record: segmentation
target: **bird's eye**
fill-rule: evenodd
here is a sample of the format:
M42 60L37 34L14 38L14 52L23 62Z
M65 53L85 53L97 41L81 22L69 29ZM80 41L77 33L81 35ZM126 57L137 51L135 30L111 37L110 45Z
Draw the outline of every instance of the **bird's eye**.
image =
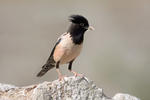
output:
M84 23L80 23L81 26L84 26Z

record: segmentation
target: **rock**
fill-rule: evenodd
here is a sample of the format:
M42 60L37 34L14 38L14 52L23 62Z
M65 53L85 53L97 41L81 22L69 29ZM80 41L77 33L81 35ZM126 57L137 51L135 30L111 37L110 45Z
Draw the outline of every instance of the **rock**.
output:
M137 98L128 94L125 94L120 93L116 94L113 98L115 100L141 100Z
M137 98L129 95L127 94L118 94L113 97L114 98L108 97L104 94L103 89L99 88L91 81L85 77L65 77L65 80L63 81L56 80L52 82L45 82L38 84L33 85L24 87L16 87L12 85L8 85L0 84L0 92L0 100L141 100Z

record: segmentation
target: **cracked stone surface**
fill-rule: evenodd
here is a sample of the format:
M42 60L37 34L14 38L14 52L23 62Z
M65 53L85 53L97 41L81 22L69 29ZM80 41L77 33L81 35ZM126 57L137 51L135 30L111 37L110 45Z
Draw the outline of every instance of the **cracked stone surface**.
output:
M72 76L70 77L65 77L65 80L63 81L56 80L52 82L45 82L28 86L24 87L18 87L11 85L4 84L0 84L0 100L141 100L137 98L128 94L124 94L120 93L117 94L113 97L109 97L105 95L102 88L98 88L93 82L85 77L76 77Z

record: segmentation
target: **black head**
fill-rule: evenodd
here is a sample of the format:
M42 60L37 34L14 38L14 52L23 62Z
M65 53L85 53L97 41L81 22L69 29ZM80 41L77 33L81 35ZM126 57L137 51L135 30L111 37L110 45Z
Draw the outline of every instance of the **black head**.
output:
M88 30L89 26L88 20L84 17L80 15L71 15L69 18L70 21L72 22L70 26L68 31L71 35L72 39L75 44L81 44L83 42L84 36L85 31Z
M71 15L70 18L69 18L72 23L78 25L82 28L86 29L87 30L89 26L88 20L84 17L80 15Z

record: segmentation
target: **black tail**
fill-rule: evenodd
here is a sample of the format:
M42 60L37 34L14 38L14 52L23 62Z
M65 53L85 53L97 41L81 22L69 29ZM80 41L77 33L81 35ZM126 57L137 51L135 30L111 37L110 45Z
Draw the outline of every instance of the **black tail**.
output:
M53 64L45 64L42 68L42 69L37 75L37 77L39 77L43 76L46 72L55 67L55 65Z

